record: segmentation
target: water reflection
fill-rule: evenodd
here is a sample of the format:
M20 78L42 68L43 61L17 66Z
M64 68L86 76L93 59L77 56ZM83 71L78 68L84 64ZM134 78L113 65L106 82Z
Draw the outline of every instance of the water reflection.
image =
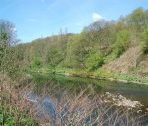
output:
M96 95L100 97L105 96L104 102L104 104L105 103L118 106L120 104L120 106L125 106L121 104L121 103L125 104L125 103L129 102L132 107L134 108L132 104L134 103L136 108L138 104L139 105L141 105L138 107L143 107L142 112L146 113L146 108L148 104L148 102L146 98L148 97L148 86L142 85L132 84L128 84L104 80L100 80L84 78L72 77L67 77L60 75L51 75L35 73L32 73L32 79L35 84L33 91L35 95L29 94L31 95L27 98L32 100L29 101L34 101L35 98L36 100L36 95L42 99L39 103L37 108L42 110L46 110L48 113L46 114L50 116L55 113L55 107L58 107L53 104L54 103L61 103L63 97L68 96L72 100L74 96L75 96L85 90L85 94L91 94L90 99L93 99L93 94L94 96ZM135 109L135 112L141 112L141 109L137 108L139 109ZM112 96L110 97L106 96L106 91L110 95ZM36 115L43 115L41 111ZM55 97L57 101L52 101ZM109 99L110 100L109 102L105 102ZM54 111L54 112L51 112L51 110ZM146 125L148 122L145 122ZM145 116L144 119L146 119Z
M34 90L37 94L42 95L48 94L48 95L56 97L60 99L64 94L65 93L67 93L72 96L77 94L81 91L85 89L87 93L103 95L105 92L109 92L116 95L116 94L120 94L127 98L132 100L141 102L144 106L144 108L148 108L148 99L147 101L148 95L148 86L144 85L134 84L130 83L126 83L113 81L101 80L85 78L75 77L68 77L60 75L46 74L32 73L34 83L36 83Z

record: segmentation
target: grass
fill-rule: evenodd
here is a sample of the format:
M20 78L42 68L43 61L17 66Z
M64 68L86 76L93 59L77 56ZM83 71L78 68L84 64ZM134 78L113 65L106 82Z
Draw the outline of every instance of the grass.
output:
M52 96L52 101L55 106L56 118L53 122L49 116L47 112L48 111L44 111L43 116L45 118L38 118L36 115L37 111L43 110L47 110L43 108L39 109L36 109L36 105L31 105L31 107L25 99L22 99L25 97L18 97L19 93L17 93L17 90L13 88L10 91L9 89L6 82L6 77L5 79L5 83L3 83L5 87L7 87L8 90L2 90L4 95L4 91L6 91L7 96L2 96L4 97L3 102L7 104L2 104L0 107L0 122L2 126L38 126L39 124L46 125L51 125L51 120L53 124L54 122L54 126L61 126L61 125L65 126L69 125L70 126L92 126L90 125L103 126L105 125L110 126L117 126L115 125L125 126L125 125L129 126L133 125L134 126L139 126L140 124L139 120L141 116L134 116L131 112L126 109L128 108L118 108L112 104L108 104L104 103L100 96L96 95L95 93L93 94L88 93L87 90L83 90L78 93L79 94L74 95L71 93L69 94L65 92L63 96L59 100L55 97ZM40 104L44 98L44 97L49 96L49 92L47 91L45 86L45 89L43 90L44 96L40 99L39 100L38 105L41 105ZM24 91L29 91L33 88L29 87L18 88L21 94ZM56 87L52 86L54 87L50 88L52 90L56 93ZM46 102L46 106L50 106L50 102ZM34 85L30 85L28 86L32 86ZM9 96L11 96L11 100L10 98Z
M0 76L0 83L1 81L0 87L1 91L0 96L1 100L0 109L0 126L37 126L37 124L34 120L29 113L29 107L31 107L27 103L20 95L22 90L20 89L16 89L16 82L17 81L14 81L9 77L7 75L1 76L1 73Z
M147 76L143 76L143 77L137 75L131 74L127 74L111 72L112 71L105 70L101 68L95 71L91 71L85 70L75 69L65 68L57 67L54 71L56 74L60 74L65 75L72 76L85 77L99 79L106 79L120 81L126 82L130 82L142 84L147 84L148 86L148 78ZM45 73L49 73L53 72L53 70L51 67L43 66L45 67L38 68L34 68L28 69L28 71L35 72Z
M104 126L102 125L114 126L120 124L120 126L125 126L123 125L131 126L129 125L139 126L139 116L134 117L131 112L127 111L127 109L125 108L116 108L116 107L112 105L108 105L104 104L102 100L101 101L100 96L95 95L85 94L84 91L80 91L80 94L76 95L69 95L67 94L63 96L59 102L54 98L53 101L56 106L56 111L58 114L58 118L56 118L55 122L55 126L58 125L72 125L77 126L84 125L89 126L93 125ZM22 99L16 96L20 94L17 94L15 88L9 89L9 85L7 84L13 84L12 80L6 76L5 75L6 78L0 82L4 82L0 86L3 86L7 88L6 93L3 89L1 95L5 98L3 99L5 104L1 104L0 107L0 125L5 126L37 126L40 124L50 124L49 116L44 120L37 119L33 112L33 108ZM113 73L101 69L94 72L91 72L84 70L83 71L63 68L59 67L55 69L57 74L64 74L69 73L69 75L76 76L84 77L99 78L113 78L117 80L121 79L122 80L144 82L143 78L140 78L136 76L130 75L124 74L126 75ZM50 69L47 69L47 67L42 67L40 68L36 68L30 69L30 71L39 73L43 73L43 80L47 78L44 75L44 73L50 73ZM36 80L32 80L37 82L42 83L42 76L41 76L36 75ZM22 89L23 88L18 88L18 89L21 93L25 87ZM53 84L52 90L56 91ZM45 91L46 96L49 96L49 91L47 95ZM30 109L32 109L31 113ZM11 95L11 100L10 98Z
M24 112L18 110L18 108L14 106L4 105L6 106L0 106L0 125L5 126L37 126L37 123L31 118L26 110L22 111Z
M44 118L40 118L38 119L41 124L48 124L48 125L52 124L56 126L94 126L92 125L99 126L105 126L103 125L110 126L119 126L117 125L124 126L140 126L140 120L141 116L139 115L135 116L134 113L130 112L128 109L123 107L119 108L118 108L112 104L105 104L100 97L101 96L94 95L96 96L89 94L85 94L85 89L78 94L74 96L69 96L71 95L65 94L59 101L51 99L54 101L54 105L56 105L55 109L56 113L57 114L55 119L53 120L51 120L51 118L50 114L54 114L52 113L48 114L48 112L47 111L43 111ZM47 110L47 108L41 107L41 108L37 110L40 112L40 110ZM46 102L46 106L51 104L50 102ZM35 110L37 109L35 108L34 108ZM37 116L35 115L34 115L35 117Z

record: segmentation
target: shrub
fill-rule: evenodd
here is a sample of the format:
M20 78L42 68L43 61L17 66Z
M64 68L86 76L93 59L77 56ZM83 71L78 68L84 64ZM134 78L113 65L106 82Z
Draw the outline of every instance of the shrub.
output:
M87 58L86 57L85 64L87 69L91 71L91 70L95 70L99 67L104 63L104 60L102 54L99 53L101 52L92 52L92 54L91 52Z
M121 32L117 33L116 40L113 46L113 52L115 53L116 57L118 57L128 48L129 40L129 32L126 30L122 30L124 31L119 31Z
M141 46L142 48L142 50L144 54L148 54L148 28L146 29L145 29L141 36L142 40Z
M8 107L4 107L0 106L0 125L7 126L21 125L22 126L38 126L38 125L30 116L29 114L24 111L22 112L18 111L17 108L13 107L12 109L11 107L11 112L9 112L9 108ZM18 120L16 119L19 118ZM20 122L17 122L18 121Z
M35 57L32 62L32 67L40 67L42 63L40 58L36 57Z

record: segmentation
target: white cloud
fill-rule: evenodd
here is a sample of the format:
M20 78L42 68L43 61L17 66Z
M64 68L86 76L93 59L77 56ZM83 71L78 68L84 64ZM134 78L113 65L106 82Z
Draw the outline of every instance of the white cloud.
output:
M92 20L95 22L103 19L103 17L99 14L95 12L92 14Z

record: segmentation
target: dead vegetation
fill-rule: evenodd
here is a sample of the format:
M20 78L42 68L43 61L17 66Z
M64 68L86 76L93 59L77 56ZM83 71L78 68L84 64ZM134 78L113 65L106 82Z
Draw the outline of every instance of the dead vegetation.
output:
M1 92L2 99L1 100L3 104L3 105L8 104L12 106L15 106L19 111L20 112L16 114L16 125L20 126L19 125L20 115L24 110L28 110L28 116L31 118L35 119L38 123L35 125L48 126L82 126L80 125L87 126L91 125L94 126L126 126L140 126L141 124L141 118L143 118L143 116L135 116L133 112L129 111L126 107L122 107L118 108L112 104L106 104L103 100L99 95L86 94L85 92L86 90L81 91L79 94L75 95L68 95L66 92L65 95L59 99L52 97L49 102L49 99L45 100L47 98L43 96L39 98L37 102L32 102L27 99L24 94L24 92L28 92L29 91L31 92L33 87L29 87L25 86L19 91L15 88L14 87L10 87L11 81L11 79L7 78L3 78L3 82L0 86L3 91L3 95ZM43 95L48 96L45 91ZM2 83L2 79L1 77L1 81Z
M118 58L109 63L104 65L103 68L111 71L123 73L129 73L131 69L136 68L140 61L139 60L140 55L141 57L141 52L139 47L132 47L130 48L122 55Z

